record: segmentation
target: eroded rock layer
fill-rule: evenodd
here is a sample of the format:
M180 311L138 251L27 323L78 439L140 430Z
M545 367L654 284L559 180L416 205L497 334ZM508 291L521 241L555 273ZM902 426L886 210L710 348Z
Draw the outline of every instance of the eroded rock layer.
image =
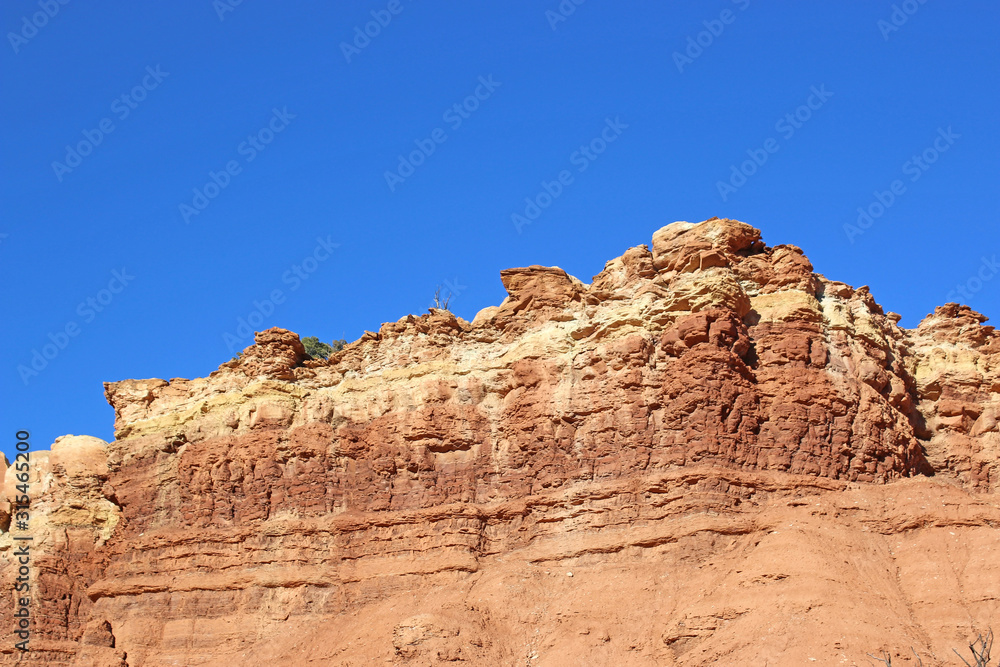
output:
M9 634L0 648L0 661L61 665L269 665L282 658L293 664L655 665L864 664L864 653L887 649L903 665L916 648L927 665L938 664L991 622L999 628L1000 433L1000 337L970 308L949 303L908 331L868 293L817 275L799 247L765 247L758 230L730 219L673 224L606 265L588 286L557 268L532 266L500 272L509 297L468 323L441 309L384 325L325 360L309 359L297 335L277 328L262 332L240 358L199 380L130 380L105 385L116 416L114 443L68 435L31 460L34 587L32 653L21 656ZM0 503L0 580L7 586L16 570L9 504ZM16 494L13 467L2 482L9 500ZM0 636L13 626L12 612L3 612Z

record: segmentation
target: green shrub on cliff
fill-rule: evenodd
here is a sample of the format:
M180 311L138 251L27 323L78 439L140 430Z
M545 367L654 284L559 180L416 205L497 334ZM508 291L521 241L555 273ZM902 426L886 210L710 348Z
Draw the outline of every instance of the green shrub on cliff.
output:
M326 359L333 353L342 350L347 342L345 339L334 340L331 345L321 341L315 336L302 338L302 342L305 348L306 353L312 357Z

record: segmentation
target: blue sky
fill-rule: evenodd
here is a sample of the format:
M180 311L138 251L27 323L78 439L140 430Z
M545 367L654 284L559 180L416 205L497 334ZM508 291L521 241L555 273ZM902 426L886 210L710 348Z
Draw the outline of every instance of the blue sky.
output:
M111 439L113 416L100 383L127 378L205 376L249 342L240 319L321 337L354 339L384 322L426 311L437 284L453 290L452 310L466 318L504 298L499 270L528 264L559 265L587 282L609 260L672 221L732 216L763 229L766 243L803 246L820 273L856 285L869 284L877 300L911 326L949 298L996 317L1000 279L978 280L1000 249L997 232L1000 135L997 123L1000 5L994 2L765 2L750 0L679 3L575 1L275 3L190 0L101 5L59 0L10 0L0 11L5 44L0 45L0 264L4 287L2 452L11 453L15 430L29 429L35 449L68 432Z

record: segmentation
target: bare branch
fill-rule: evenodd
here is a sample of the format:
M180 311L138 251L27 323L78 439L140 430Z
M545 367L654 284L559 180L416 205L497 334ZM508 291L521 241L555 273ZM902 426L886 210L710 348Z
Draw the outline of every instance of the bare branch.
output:
M449 291L448 295L442 298L442 288L439 284L437 287L434 295L433 308L445 310L449 310L449 306L452 295Z
M882 651L882 658L869 654L865 654L870 657L883 663L887 667L891 667L891 657L884 651Z
M963 663L969 667L974 667L969 663L958 653L957 649L953 649L957 656L961 659Z
M980 632L977 636L976 640L969 644L969 649L975 662L974 665L970 663L955 649L952 649L960 659L969 667L988 667L991 659L990 655L994 637L992 628L989 628L985 638Z

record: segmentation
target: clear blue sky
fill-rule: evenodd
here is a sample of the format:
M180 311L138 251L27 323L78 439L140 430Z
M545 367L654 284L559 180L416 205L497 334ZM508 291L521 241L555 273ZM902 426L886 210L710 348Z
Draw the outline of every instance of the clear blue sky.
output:
M2 445L9 455L16 429L30 429L36 449L67 433L112 437L113 412L104 401L102 381L205 376L233 354L226 339L261 303L257 329L282 326L306 335L352 340L386 321L425 311L438 284L454 286L453 311L466 318L504 298L498 271L531 264L559 265L587 282L605 263L668 222L730 216L761 227L769 244L794 243L804 248L821 274L857 285L870 284L876 298L912 327L961 284L974 288L983 260L998 254L1000 4L983 0L951 4L940 0L886 2L597 2L550 1L281 3L193 0L105 4L11 0L0 11L5 44L0 45L0 263L3 273ZM987 315L998 316L999 274L960 298ZM53 338L46 365L37 375L21 376ZM861 207L879 215L852 234ZM263 302L278 289L283 301L272 310ZM534 216L530 224L515 225L512 214ZM535 212L524 198L548 205Z

